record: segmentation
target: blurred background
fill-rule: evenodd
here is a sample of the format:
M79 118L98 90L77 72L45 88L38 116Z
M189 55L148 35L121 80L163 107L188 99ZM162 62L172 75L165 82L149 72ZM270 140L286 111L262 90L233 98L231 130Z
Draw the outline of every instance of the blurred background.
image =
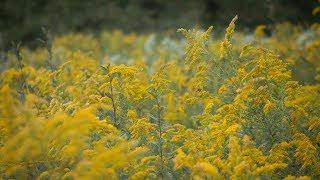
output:
M224 29L226 24L237 14L240 17L236 28L246 31L250 31L256 26L262 24L270 24L287 21L296 24L306 25L316 21L320 17L311 15L312 9L319 3L315 0L92 0L88 1L72 0L0 0L0 46L5 48L9 45L11 41L21 41L25 44L32 46L36 44L34 40L41 35L41 26L51 30L54 35L70 32L89 32L93 34L102 30L109 30L119 29L125 32L161 32L175 30L181 27L188 28L196 26L201 27L206 27L210 25L214 25L216 31Z

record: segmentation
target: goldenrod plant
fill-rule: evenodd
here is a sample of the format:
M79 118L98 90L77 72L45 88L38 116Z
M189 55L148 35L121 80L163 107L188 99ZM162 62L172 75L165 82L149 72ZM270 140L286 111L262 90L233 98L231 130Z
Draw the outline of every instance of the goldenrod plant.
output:
M182 28L178 30L186 39L176 39L152 34L148 35L126 34L119 31L102 32L100 36L72 33L54 38L46 31L46 37L42 40L44 47L33 50L17 45L7 55L8 61L1 63L0 88L0 179L291 179L320 179L320 173L320 43L319 23L307 29L286 23L273 26L258 26L253 36L235 32L237 16L235 16L227 27L224 38L212 36L213 26L204 31L197 29L186 30ZM246 35L252 37L249 42L243 39ZM265 33L266 28L271 29L271 36Z

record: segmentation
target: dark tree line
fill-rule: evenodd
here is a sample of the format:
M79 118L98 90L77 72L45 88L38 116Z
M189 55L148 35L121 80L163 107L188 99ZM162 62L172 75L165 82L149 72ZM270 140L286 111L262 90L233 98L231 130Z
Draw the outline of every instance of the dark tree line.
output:
M0 41L5 44L12 40L21 40L26 41L38 37L41 32L41 27L46 27L50 29L55 33L62 33L70 31L84 31L97 32L102 29L121 29L125 31L135 31L139 32L148 31L160 31L182 27L191 27L196 25L201 26L225 24L236 14L240 16L239 27L246 27L251 28L259 24L268 24L276 22L289 21L296 23L307 23L315 21L317 17L312 16L311 11L319 3L315 0L92 0L88 1L74 0L0 0Z

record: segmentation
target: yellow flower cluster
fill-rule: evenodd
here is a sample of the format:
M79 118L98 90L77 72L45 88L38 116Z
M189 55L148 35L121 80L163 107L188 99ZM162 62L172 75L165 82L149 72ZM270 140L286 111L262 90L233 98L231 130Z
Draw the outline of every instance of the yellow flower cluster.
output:
M244 44L245 34L235 32L237 16L229 24L223 39L210 38L213 28L209 27L206 31L178 29L186 40L163 37L154 34L148 35L125 34L119 31L103 32L97 38L89 35L72 33L52 39L52 53L43 48L32 50L22 47L19 58L8 52L6 61L1 61L0 90L0 179L318 179L320 175L320 73L320 26L316 24L307 30L286 23L268 27L271 31L271 36L265 36L266 25L257 27L250 44Z

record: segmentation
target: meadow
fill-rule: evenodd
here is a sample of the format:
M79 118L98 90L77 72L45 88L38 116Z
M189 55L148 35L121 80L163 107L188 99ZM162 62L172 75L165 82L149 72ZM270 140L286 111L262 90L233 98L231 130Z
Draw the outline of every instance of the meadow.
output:
M13 50L7 53L0 63L0 179L261 179L320 179L320 25L316 23L308 27L283 23L275 24L271 26L258 26L253 33L236 32L236 22L242 20L235 16L231 21L222 37L215 36L213 26L204 30L198 29L187 30L182 28L177 30L178 39L169 35L124 33L120 31L103 31L97 36L81 33L72 33L53 37L48 30L43 30L42 47L30 49L18 43L14 44Z

